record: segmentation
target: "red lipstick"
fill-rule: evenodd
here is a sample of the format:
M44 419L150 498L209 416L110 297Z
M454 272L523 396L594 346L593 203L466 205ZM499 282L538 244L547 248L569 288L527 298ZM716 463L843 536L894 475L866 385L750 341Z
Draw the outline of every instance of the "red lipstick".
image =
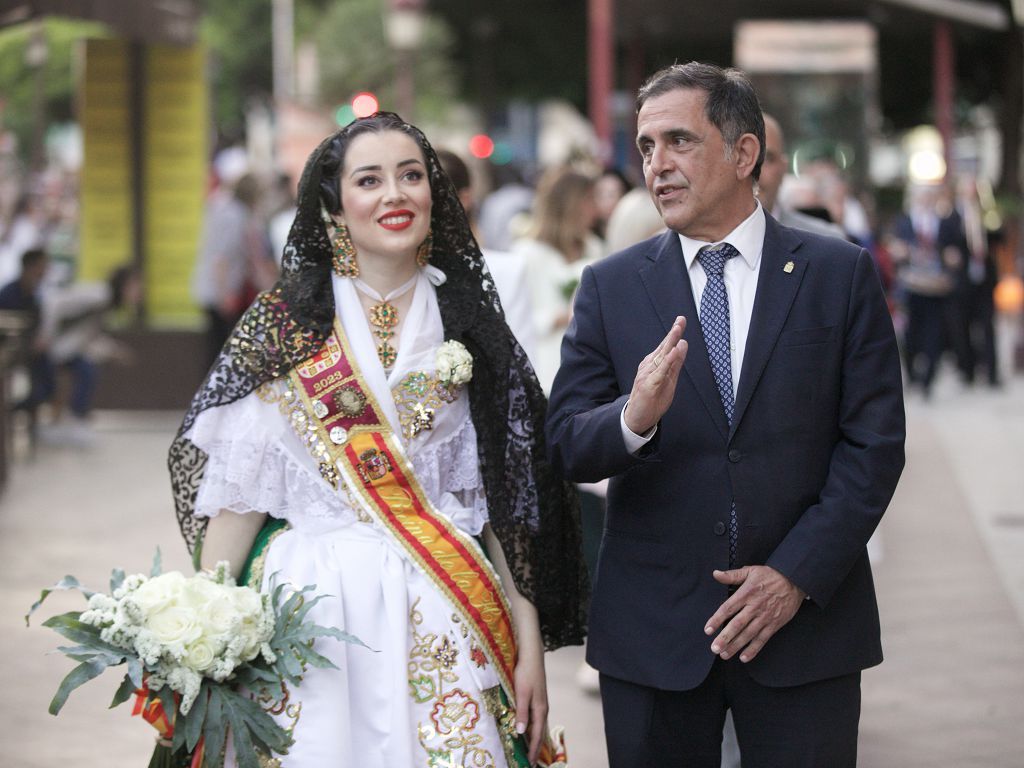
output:
M415 215L411 211L404 209L390 212L378 218L378 223L383 227L391 231L401 231L411 226Z

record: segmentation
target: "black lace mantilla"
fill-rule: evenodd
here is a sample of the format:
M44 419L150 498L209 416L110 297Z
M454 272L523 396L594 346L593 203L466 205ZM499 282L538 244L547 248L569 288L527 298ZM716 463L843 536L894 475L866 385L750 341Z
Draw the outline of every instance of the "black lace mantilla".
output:
M473 378L468 387L491 526L500 541L518 590L537 607L547 649L583 642L587 580L581 554L578 502L574 487L555 476L547 460L544 433L546 400L525 354L506 325L495 287L453 186L423 133L389 112L356 121L326 139L309 158L300 182L298 209L283 256L282 278L272 290L259 296L241 319L193 400L168 455L177 519L190 551L206 523L194 516L195 500L208 456L185 437L200 412L241 399L262 384L283 375L316 352L328 337L335 314L330 272L331 246L321 215L321 205L337 211L336 193L332 196L330 176L336 171L340 148L371 121L411 135L423 148L431 184L433 245L431 263L445 272L447 281L436 289L446 339L462 341L474 358ZM327 194L320 193L327 175Z

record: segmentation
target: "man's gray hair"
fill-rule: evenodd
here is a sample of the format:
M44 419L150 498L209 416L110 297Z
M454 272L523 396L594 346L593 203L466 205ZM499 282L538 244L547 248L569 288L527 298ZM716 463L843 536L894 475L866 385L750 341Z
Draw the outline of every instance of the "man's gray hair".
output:
M753 134L758 140L760 149L752 174L754 180L758 181L765 154L765 129L763 115L756 93L745 73L735 68L724 69L713 64L690 62L685 64L674 64L655 73L642 85L637 94L636 107L637 113L649 98L657 97L675 90L698 89L706 93L705 113L710 123L718 129L726 144L729 155L739 138L746 133Z

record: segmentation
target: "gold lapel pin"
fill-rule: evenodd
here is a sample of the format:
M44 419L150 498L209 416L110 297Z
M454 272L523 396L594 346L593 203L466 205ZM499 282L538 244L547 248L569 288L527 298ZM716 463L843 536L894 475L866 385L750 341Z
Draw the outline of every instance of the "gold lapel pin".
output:
M788 274L793 272L795 265L793 261L788 261L784 267L784 272Z

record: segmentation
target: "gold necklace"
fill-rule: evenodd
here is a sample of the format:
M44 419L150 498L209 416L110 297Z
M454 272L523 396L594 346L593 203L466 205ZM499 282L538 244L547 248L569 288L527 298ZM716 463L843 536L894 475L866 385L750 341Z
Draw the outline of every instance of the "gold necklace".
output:
M382 301L369 308L369 319L374 328L372 332L380 340L376 349L378 356L384 368L390 368L394 363L397 357L397 353L391 343L394 333L393 329L399 322L398 310L389 301Z
M372 327L371 331L379 341L376 347L377 355L385 369L390 369L394 364L397 358L397 351L392 344L392 340L395 334L394 329L399 323L399 314L397 308L392 304L391 300L404 294L415 284L418 275L414 275L410 280L395 290L384 296L358 278L353 278L353 282L358 290L378 302L369 308L369 321Z

